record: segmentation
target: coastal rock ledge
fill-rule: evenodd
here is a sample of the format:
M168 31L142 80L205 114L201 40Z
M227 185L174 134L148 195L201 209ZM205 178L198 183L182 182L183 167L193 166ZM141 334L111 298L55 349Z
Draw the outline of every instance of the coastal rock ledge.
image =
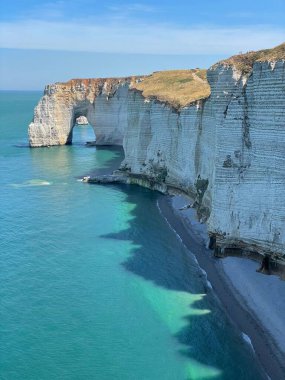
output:
M85 116L94 129L97 145L123 145L125 155L120 170L130 177L145 178L160 189L175 188L194 197L198 214L203 221L207 221L209 233L214 239L218 250L233 248L265 255L269 254L282 262L285 258L285 43L276 48L235 56L214 65L206 72L197 69L180 71L158 72L149 76L109 79L78 79L46 86L44 95L35 109L33 122L29 125L29 141L31 147L68 144L72 142L72 130L78 117Z

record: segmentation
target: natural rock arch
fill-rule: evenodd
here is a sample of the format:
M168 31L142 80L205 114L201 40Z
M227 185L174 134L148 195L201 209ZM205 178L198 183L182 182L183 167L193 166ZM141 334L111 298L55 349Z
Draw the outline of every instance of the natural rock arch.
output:
M33 121L29 126L29 140L30 146L34 147L58 145L72 144L72 132L75 125L77 117L84 116L88 119L89 124L93 127L96 138L97 145L123 145L124 132L127 125L127 112L130 78L119 78L117 79L98 79L72 80L66 83L57 83L46 87L44 94L39 103L35 108Z
M77 125L77 119L82 116L87 119L88 123L92 127L94 132L94 136L96 136L95 128L94 115L93 116L94 110L94 103L91 103L86 100L73 104L71 111L70 120L70 130L67 139L66 143L67 145L72 144L74 127Z

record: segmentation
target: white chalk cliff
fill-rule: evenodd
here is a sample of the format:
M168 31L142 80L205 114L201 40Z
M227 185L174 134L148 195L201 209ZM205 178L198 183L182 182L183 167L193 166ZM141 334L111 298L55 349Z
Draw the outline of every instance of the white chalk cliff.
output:
M159 184L180 189L194 196L200 217L207 221L210 234L215 236L220 247L235 246L264 254L268 252L285 257L285 53L284 57L255 59L249 69L245 70L230 60L219 63L208 70L207 75L212 94L205 99L195 100L191 104L178 108L153 96L147 98L135 85L145 78L72 80L66 83L58 83L46 87L44 95L35 109L34 119L29 128L29 140L32 147L67 144L72 142L72 130L77 117L86 116L89 122L93 126L98 144L123 145L125 157L120 169L130 175L137 175Z

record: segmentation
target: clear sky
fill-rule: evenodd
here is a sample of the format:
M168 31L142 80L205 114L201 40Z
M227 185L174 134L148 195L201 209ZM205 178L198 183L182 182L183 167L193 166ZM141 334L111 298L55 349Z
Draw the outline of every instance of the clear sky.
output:
M1 56L0 89L42 89L45 84L77 77L120 76L149 73L157 70L200 67L208 67L218 60L240 52L272 47L285 41L285 0L241 0L237 1L223 0L158 0L154 1L108 0L1 0L0 11L0 49Z

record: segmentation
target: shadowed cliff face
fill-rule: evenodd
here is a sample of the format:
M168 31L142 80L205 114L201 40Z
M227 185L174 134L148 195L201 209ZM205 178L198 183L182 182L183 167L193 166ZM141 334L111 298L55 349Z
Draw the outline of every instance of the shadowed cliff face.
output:
M43 97L36 108L34 119L29 128L30 146L56 145L70 143L72 138L72 130L76 117L84 115L94 128L98 144L123 145L125 156L121 168L128 173L144 176L154 182L181 189L193 196L201 218L208 221L209 232L217 236L219 245L223 247L236 246L263 253L272 252L285 255L285 117L285 52L283 60L279 55L283 52L282 44L274 54L270 51L263 54L239 56L217 64L208 70L207 75L212 94L182 108L178 108L151 95L147 98L142 78L79 80L48 86ZM241 62L246 62L246 71L239 70ZM273 59L278 52L277 60L269 61L266 57Z

